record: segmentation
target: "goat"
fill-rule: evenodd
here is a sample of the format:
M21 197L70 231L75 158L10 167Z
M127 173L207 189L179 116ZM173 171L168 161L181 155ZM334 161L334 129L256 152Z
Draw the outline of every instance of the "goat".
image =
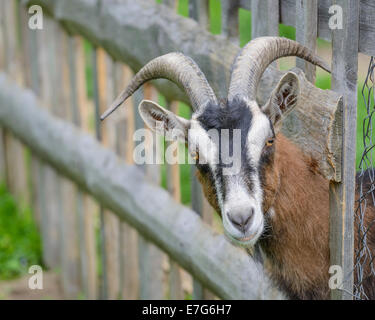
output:
M189 151L195 158L204 159L203 163L197 161L197 173L207 199L221 216L225 232L230 240L241 246L260 245L271 264L271 276L291 299L328 299L330 295L329 283L329 182L317 172L315 160L308 157L280 132L280 125L284 117L296 106L300 90L298 77L292 72L286 73L273 91L267 103L260 107L256 101L257 85L264 71L274 60L286 56L297 56L328 71L329 67L310 50L294 41L278 37L262 37L249 42L240 52L233 64L228 95L226 102L219 102L205 77L193 60L180 53L170 53L152 60L137 73L129 85L102 116L102 120L117 108L144 83L150 79L167 78L181 87L190 98L193 114L190 120L181 118L151 101L143 100L138 108L144 121L151 129L164 134L176 129L184 133L177 137L188 143ZM236 174L224 175L224 163L214 163L204 149L208 145L219 155L222 147L210 138L208 132L212 129L241 129L241 168ZM375 278L365 269L365 287L367 296L375 300ZM375 232L371 228L367 235L371 251L375 256ZM375 218L375 208L369 205L366 213L368 218L367 225ZM229 142L233 145L233 134Z

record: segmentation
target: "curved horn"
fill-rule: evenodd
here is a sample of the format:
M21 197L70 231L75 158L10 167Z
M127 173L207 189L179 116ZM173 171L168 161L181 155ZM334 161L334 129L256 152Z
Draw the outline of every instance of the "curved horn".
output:
M275 60L282 57L291 56L296 56L305 60L315 65L319 66L330 73L330 68L321 58L317 56L309 49L295 41L280 37L261 37L253 40L244 47L234 61L232 69L230 85L228 95L228 100L231 101L236 95L245 96L251 100L255 100L257 87L261 77L267 67Z
M202 72L194 61L181 53L174 52L156 58L147 63L133 78L131 82L128 86L116 99L105 113L101 116L101 120L103 120L115 110L141 86L147 81L160 78L165 78L177 84L181 89L185 91L190 100L192 107L194 111L204 106L209 102L213 102L217 105L217 99L213 91Z

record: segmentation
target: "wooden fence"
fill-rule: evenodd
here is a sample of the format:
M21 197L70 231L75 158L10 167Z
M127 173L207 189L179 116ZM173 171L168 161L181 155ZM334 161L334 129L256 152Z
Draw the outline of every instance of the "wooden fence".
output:
M125 299L181 299L190 293L194 299L219 298L283 298L282 294L274 289L261 267L241 250L232 246L212 229L212 210L203 197L193 169L191 175L191 194L192 210L180 205L180 174L178 165L166 165L167 192L160 188L161 170L159 165L136 166L132 163L133 131L144 126L136 108L143 98L157 100L158 91L165 97L169 108L176 113L178 106L177 101L187 102L186 97L167 81L158 81L139 90L116 115L101 125L98 118L137 70L154 57L173 51L181 51L196 60L216 92L226 92L231 63L238 51L238 11L240 7L252 11L252 38L264 35L278 35L279 23L295 26L297 40L315 50L317 36L333 41L333 89L345 98L335 116L336 134L343 147L334 154L336 172L329 172L331 212L331 263L342 266L345 274L350 274L353 267L353 218L356 120L356 84L358 52L375 55L374 6L370 0L338 0L333 2L343 7L343 30L332 31L328 27L330 1L304 0L221 1L222 36L208 33L209 8L207 0L189 0L190 20L176 14L176 1L164 1L162 5L150 0L43 0L21 1L1 1L0 79L0 179L4 179L19 201L31 205L42 232L44 263L48 268L60 268L64 293L67 298L75 298L82 292L86 298ZM29 30L27 7L33 4L41 5L45 13L43 30ZM263 81L269 90L260 91L260 100L265 98L281 73L269 67ZM333 290L332 298L349 299L353 281L350 276L343 291ZM297 59L297 66L306 72L307 80L315 79L315 69ZM155 152L148 147L147 152Z

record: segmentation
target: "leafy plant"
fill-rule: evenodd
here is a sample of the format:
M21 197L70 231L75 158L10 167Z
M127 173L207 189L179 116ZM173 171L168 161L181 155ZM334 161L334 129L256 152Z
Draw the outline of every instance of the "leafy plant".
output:
M4 185L0 185L0 280L9 279L13 278L27 272L29 266L37 264L41 266L41 243L39 234L32 216L30 209L20 209L12 195L8 193Z

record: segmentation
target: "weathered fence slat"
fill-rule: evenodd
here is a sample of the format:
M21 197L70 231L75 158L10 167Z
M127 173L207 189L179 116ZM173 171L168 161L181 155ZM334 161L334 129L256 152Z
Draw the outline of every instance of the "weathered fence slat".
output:
M181 276L181 271L177 264L171 259L169 261L170 266L169 275L169 293L170 299L183 299L183 292ZM166 164L167 184L167 188L171 195L177 202L181 201L180 173L179 169L179 165L177 164ZM178 101L169 103L169 108L173 113L178 114ZM176 142L166 142L166 149L173 143L178 143Z
M95 227L95 205L93 200L79 188L77 188L75 203L78 218L77 225L79 241L79 247L81 287L84 297L91 300L97 298L97 281ZM85 74L85 65L84 46L83 39L78 37L69 37L69 63L71 98L73 121L78 127L83 128L82 114L88 114L84 110L87 106L87 92Z
M3 72L6 67L5 56L5 41L4 37L5 33L4 9L3 4L1 10L0 15L0 68ZM0 127L0 183L4 183L6 180L6 172L7 172L6 168L5 151L6 153L4 142L4 131L2 127Z
M61 212L59 218L61 231L60 235L61 255L61 272L62 286L64 297L71 299L77 298L81 291L80 267L79 256L78 230L77 191L75 186L71 181L59 176L58 184L61 191ZM58 25L54 34L56 41L56 58L58 62L57 71L58 76L53 84L53 88L57 95L62 110L58 112L64 120L77 124L73 112L72 102L74 98L71 83L71 79L69 61L69 36Z
M25 83L24 79L23 64L22 36L20 32L21 28L20 13L18 3L15 1L8 1L4 6L5 21L6 27L4 28L6 41L7 59L8 70L13 78L21 85ZM10 134L5 131L5 143L7 167L7 184L9 189L16 197L19 202L23 204L27 203L29 200L29 190L27 180L27 170L25 154L25 148Z
M120 224L118 217L106 208L103 208L101 224L102 236L102 251L103 274L103 283L104 297L107 299L116 299L120 298ZM97 71L95 75L98 86L98 91L99 113L101 114L107 107L110 101L114 99L114 90L113 63L112 59L102 48L98 48L95 62ZM114 151L116 143L114 134L115 130L113 123L108 122L97 128L99 130L102 143ZM96 119L97 125L101 125L98 119Z
M341 171L342 183L330 182L330 241L331 265L336 265L341 266L344 275L343 290L332 290L332 299L352 299L353 285L353 271L354 237L353 229L354 217L355 176L356 138L357 100L358 43L359 39L359 2L355 0L337 0L335 3L343 7L343 30L336 29L332 31L333 45L332 85L333 89L344 96L344 107L342 111L342 122L338 124L341 133L343 137L343 144L338 147L342 149L342 166Z
M122 220L120 228L120 258L121 292L122 299L138 299L139 295L138 251L138 236L136 230L123 221ZM125 102L124 108L120 110L116 118L116 152L126 163L133 164L133 150L134 146L133 137L135 121L132 99ZM115 71L115 95L119 92L125 84L129 82L132 76L131 70L120 62L116 62Z
M164 253L151 242L146 239L143 234L139 234L138 248L139 264L140 294L140 299L165 299L167 289L166 285L165 272L166 257ZM144 90L139 90L137 94L133 96L134 107L134 111L136 122L135 129L144 128L143 120L140 117L138 110L138 106L142 99L155 100L157 96L155 91L149 84L144 86ZM143 165L142 167L148 180L156 185L160 186L160 181L161 177L160 172L160 166L156 164L148 164L147 166ZM160 147L157 141L155 132L151 134L155 143L152 146L146 138L145 145L145 151L146 155L155 154L161 151L155 149Z
M226 36L230 40L238 43L239 41L238 37L239 31L239 9L240 1L236 0L232 1L222 0L221 3L221 12L222 34Z
M316 51L318 18L318 0L296 0L296 41L304 45L310 49L315 52ZM313 64L309 63L302 59L297 58L296 62L296 66L303 70L305 73L306 77L310 82L315 83L315 72L316 68Z
M209 15L209 1L207 0L190 0L189 3L189 16L198 22L201 27L205 30L208 30L210 26Z
M178 265L173 260L169 258L169 298L174 300L179 299L183 299L183 292L181 275L181 271ZM177 202L180 202L180 191L179 166L178 164L172 165L166 164L166 168L167 188L173 197ZM177 7L178 3L176 0L165 0L164 4L171 8L175 12L177 11ZM178 111L178 102L168 103L171 111L177 113ZM167 148L170 144L168 141L165 146ZM153 135L158 139L160 138L156 135Z
M59 196L56 189L57 179L56 174L52 168L42 162L39 168L38 177L38 206L40 209L43 252L43 260L46 266L50 268L56 268L60 266L60 242L59 213L58 200ZM44 106L49 108L51 112L55 101L53 94L53 88L54 78L56 73L55 68L56 64L54 60L55 56L54 48L55 44L53 31L55 27L54 22L49 18L45 17L44 22L44 29L39 31L38 36L38 41L40 48L38 61L40 73L40 98Z
M208 201L204 197L202 188L196 176L196 169L193 165L191 168L191 201L193 210L197 212L201 216L203 220L210 224L212 218L213 210L209 205L204 203ZM190 5L190 17L197 21L202 28L207 30L209 26L209 22L208 1L193 1ZM212 298L211 294L206 290L203 287L200 283L193 279L193 299L199 300ZM217 69L213 68L210 70L213 72L217 71Z
M251 4L252 20L252 39L263 36L277 36L279 33L279 0L252 0Z

